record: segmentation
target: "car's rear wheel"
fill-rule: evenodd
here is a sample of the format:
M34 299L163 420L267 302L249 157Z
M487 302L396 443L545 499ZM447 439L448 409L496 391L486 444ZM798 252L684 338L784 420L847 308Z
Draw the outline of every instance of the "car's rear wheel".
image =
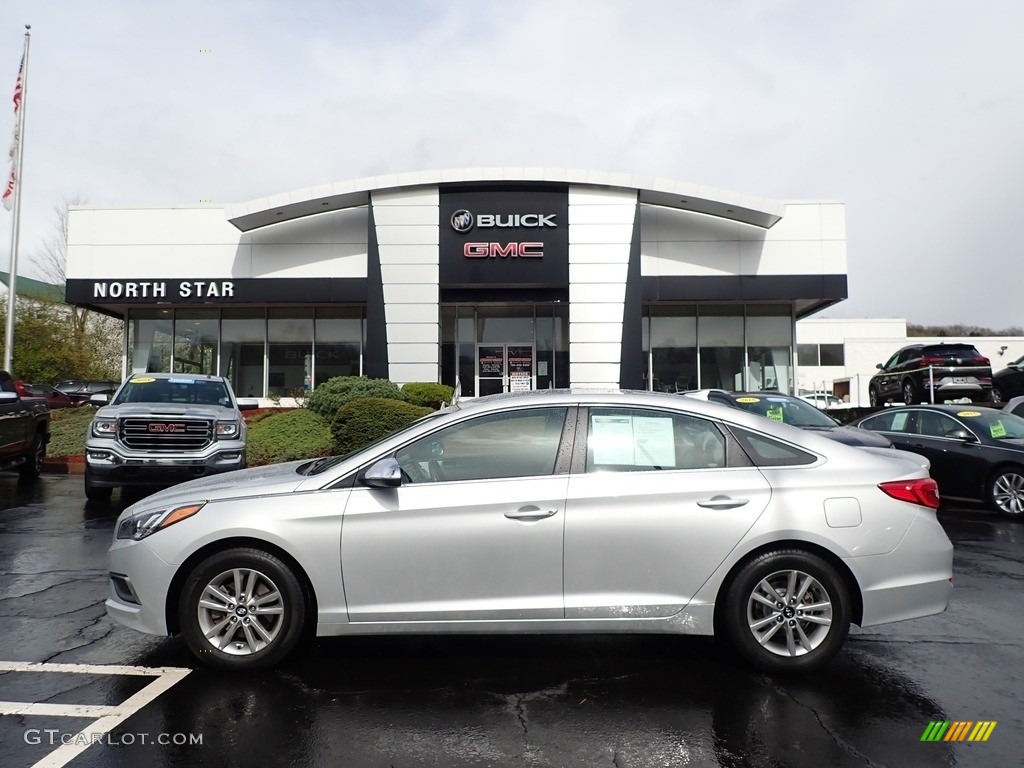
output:
M1006 396L998 385L994 385L991 391L991 397L990 399L993 404L1002 404L1006 402Z
M113 488L108 486L103 486L97 485L94 477L87 464L84 474L84 482L86 498L90 501L106 501L110 499L112 494Z
M753 667L766 672L803 672L819 668L830 660L840 649L847 635L851 616L851 601L847 587L837 570L821 557L801 550L778 550L764 553L745 564L732 580L726 592L721 626L738 653Z
M27 480L38 478L41 475L45 458L46 444L41 434L37 433L34 438L24 464L19 469L20 478Z
M307 600L298 577L287 564L272 554L257 549L237 548L214 554L199 564L186 579L179 605L179 621L185 641L195 656L207 665L223 669L252 670L269 668L283 660L301 640L307 617Z
M1000 514L1013 518L1020 519L1024 516L1024 468L1017 467L1001 470L991 478L988 488L988 498L989 506Z
M912 381L908 379L902 384L902 392L904 401L908 406L918 402L918 398L917 389Z

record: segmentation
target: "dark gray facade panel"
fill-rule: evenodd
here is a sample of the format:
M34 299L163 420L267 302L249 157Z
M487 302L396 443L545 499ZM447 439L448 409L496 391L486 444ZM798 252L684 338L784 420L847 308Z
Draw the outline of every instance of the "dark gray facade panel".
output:
M758 276L736 275L714 276L648 276L642 278L643 301L727 301L738 302L761 301L779 301L790 302L806 299L833 302L848 298L848 283L846 274L828 275L764 275Z
M388 347L384 296L378 243L373 208L371 204L368 213L366 300L366 341L363 360L363 374L371 378L389 378Z
M622 328L622 341L620 349L620 376L619 387L625 389L640 389L644 387L645 357L642 347L642 323L643 289L641 274L641 232L639 202L635 212L626 280Z

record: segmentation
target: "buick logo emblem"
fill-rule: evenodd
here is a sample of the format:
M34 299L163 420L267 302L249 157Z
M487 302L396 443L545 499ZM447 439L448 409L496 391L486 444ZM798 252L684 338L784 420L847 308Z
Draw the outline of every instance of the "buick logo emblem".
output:
M469 232L473 227L474 221L474 217L472 213L465 209L459 209L452 214L451 221L451 226L456 232L463 233Z

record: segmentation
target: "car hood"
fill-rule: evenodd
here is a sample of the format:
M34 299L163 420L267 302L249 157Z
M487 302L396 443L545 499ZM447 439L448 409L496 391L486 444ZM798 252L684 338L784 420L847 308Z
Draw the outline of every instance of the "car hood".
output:
M892 448L893 446L890 440L883 436L862 428L837 425L833 427L805 427L806 431L818 432L832 439L845 444L860 447Z
M104 406L97 410L96 416L106 418L168 418L183 417L204 419L221 420L240 419L240 414L236 410L215 405L198 405L155 403L127 403L125 404Z
M295 472L298 467L310 461L306 459L287 463L263 466L229 472L196 479L175 485L148 496L130 508L133 514L158 508L198 501L214 501L219 499L274 495L288 493L294 490L306 477Z

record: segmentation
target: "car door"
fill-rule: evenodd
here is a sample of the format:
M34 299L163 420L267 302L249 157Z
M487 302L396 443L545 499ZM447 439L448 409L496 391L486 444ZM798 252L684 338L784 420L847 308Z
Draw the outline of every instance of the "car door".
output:
M894 378L898 378L894 371L897 367L901 353L897 352L890 357L875 376L876 385L883 402L893 397L898 393L899 387L898 383L894 386L893 382Z
M342 571L350 621L365 622L547 619L563 617L562 578L563 525L571 442L570 407L532 407L478 416L450 425L401 447L393 454L402 470L403 482L395 488L354 487L345 510L341 546Z
M980 498L990 469L990 461L985 455L985 446L977 439L969 441L953 435L956 431L974 434L966 425L942 412L922 409L916 412L915 433L909 440L909 450L925 455L931 462L931 475L939 485L941 494L952 497L976 499ZM968 415L973 411L965 410Z
M730 461L725 434L710 420L655 409L592 407L581 417L569 486L565 520L565 609L567 618L649 618L672 615L682 609L732 550L767 506L771 489L759 470Z

